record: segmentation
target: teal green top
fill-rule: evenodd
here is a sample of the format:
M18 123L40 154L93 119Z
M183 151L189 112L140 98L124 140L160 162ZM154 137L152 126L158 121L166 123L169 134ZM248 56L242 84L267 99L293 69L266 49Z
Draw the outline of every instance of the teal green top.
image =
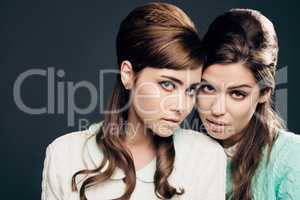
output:
M252 189L253 200L300 200L300 136L292 133L291 132L281 131L277 139L274 144L271 152L271 156L269 161L267 164L267 151L264 152L263 156L255 175L252 180ZM227 193L232 190L231 174L230 172L231 164L229 160L227 167Z

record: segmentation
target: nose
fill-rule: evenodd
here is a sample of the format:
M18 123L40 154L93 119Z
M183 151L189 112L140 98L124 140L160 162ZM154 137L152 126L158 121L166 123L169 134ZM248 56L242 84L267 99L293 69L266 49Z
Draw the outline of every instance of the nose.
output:
M221 116L225 114L226 110L226 104L225 100L226 102L225 96L224 94L220 94L218 95L217 95L211 107L211 111L214 116Z
M187 108L187 104L189 103L184 92L179 92L170 96L169 95L168 102L168 108L170 112L175 113L177 114L175 115L182 115L186 112Z

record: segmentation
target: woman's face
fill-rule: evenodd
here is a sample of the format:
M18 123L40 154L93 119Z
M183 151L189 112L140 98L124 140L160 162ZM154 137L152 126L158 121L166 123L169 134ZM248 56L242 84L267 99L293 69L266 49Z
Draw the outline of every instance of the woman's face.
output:
M225 65L221 64L214 64L205 69L202 75L201 85L197 97L197 104L200 117L209 135L216 139L223 140L224 144L233 144L241 138L243 131L249 123L255 111L257 104L263 101L259 94L259 88L251 71L242 64L238 63L234 64L229 64Z
M196 92L200 85L202 69L200 67L196 69L177 70L167 69L161 69L146 67L137 75L132 88L131 89L131 96L132 104L129 112L133 113L143 124L147 128L151 129L156 134L162 137L170 136L191 111L195 102Z

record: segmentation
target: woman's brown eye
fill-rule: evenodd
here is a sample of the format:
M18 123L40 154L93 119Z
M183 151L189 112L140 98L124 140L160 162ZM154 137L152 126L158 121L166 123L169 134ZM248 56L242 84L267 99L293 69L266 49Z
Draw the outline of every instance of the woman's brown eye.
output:
M232 97L238 99L242 99L246 97L248 95L244 92L240 91L232 91L231 93Z
M189 96L195 96L197 90L195 89L197 88L190 88L186 90L186 94Z
M208 85L202 85L200 88L201 91L205 93L210 93L214 92L214 88L212 86Z

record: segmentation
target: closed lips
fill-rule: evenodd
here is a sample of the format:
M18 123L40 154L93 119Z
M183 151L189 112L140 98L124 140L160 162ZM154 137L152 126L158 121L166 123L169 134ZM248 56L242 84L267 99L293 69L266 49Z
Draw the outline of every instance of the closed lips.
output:
M163 118L163 119L163 120L175 123L179 123L181 121L177 119Z
M207 119L208 122L218 126L227 126L228 124L227 123L218 121Z

